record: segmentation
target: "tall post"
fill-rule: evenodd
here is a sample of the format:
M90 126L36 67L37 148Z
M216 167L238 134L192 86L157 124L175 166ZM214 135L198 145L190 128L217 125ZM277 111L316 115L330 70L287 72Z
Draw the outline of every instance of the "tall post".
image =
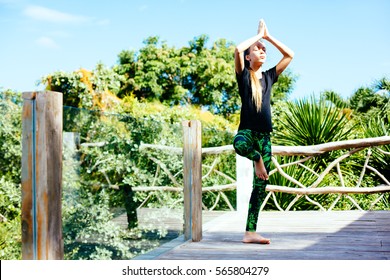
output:
M184 155L184 235L186 240L192 239L192 241L197 242L202 239L202 154L201 131L201 122L196 120L192 120L183 122L184 138L184 147L183 151Z
M23 92L22 142L22 258L27 260L52 259L63 259L63 249L61 207L62 177L62 120L62 93L48 91L42 92Z

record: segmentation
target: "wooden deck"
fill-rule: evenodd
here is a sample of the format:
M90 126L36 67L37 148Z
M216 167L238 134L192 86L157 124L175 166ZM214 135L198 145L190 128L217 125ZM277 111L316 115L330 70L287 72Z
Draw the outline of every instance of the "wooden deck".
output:
M390 211L365 212L361 211L334 211L330 212L308 211L301 211L297 212L264 212L260 213L259 232L271 239L271 245L245 244L241 242L245 221L246 213L234 212L228 212L206 223L203 228L203 239L199 242L184 242L182 236L145 255L140 256L136 259L185 260L357 260L390 260Z

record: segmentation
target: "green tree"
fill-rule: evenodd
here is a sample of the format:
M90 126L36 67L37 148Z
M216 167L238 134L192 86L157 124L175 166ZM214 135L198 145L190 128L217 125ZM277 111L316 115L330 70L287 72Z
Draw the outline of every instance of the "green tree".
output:
M355 93L354 93L350 99L350 105L352 109L359 113L367 113L371 108L380 107L384 105L385 103L385 98L379 94L375 94L377 93L371 88L360 87Z
M291 92L293 91L295 83L298 78L298 76L293 74L291 70L287 69L285 72L278 77L278 81L273 85L272 90L272 103L274 104L279 101L287 101Z
M348 108L353 109L357 113L367 113L371 109L376 108L380 108L390 101L390 81L385 77L381 79L376 81L372 86L368 87L361 87L353 93L351 97L344 99L337 93L333 91L326 91L323 93L326 99L327 100L332 102L336 107L341 109Z
M205 34L191 40L188 46L178 49L168 46L164 42L160 44L158 37L150 37L144 41L145 46L138 51L125 50L120 53L118 63L114 68L118 74L125 76L119 95L121 97L132 94L139 99L144 99L149 101L156 100L169 105L182 104L199 105L214 113L228 116L239 111L240 105L237 85L234 72L234 44L224 39L219 39L208 47L208 38ZM274 100L286 100L293 87L296 78L290 71L280 76L279 81L274 87Z
M133 51L124 50L119 55L119 64L115 68L118 74L123 75L127 78L122 84L121 90L118 96L123 97L130 94L134 94L138 99L145 99L149 101L156 100L170 104L177 104L185 99L186 91L181 84L182 72L186 70L182 67L182 60L186 60L187 57L180 56L180 52L173 47L169 47L164 41L159 47L159 37L149 37L144 42L145 46L139 50L137 54Z
M46 85L47 90L57 91L63 93L63 104L66 106L88 109L105 110L116 110L112 107L118 106L119 102L117 95L124 77L118 74L111 68L107 67L101 63L98 63L95 68L91 71L82 68L72 72L57 71L42 78L40 83Z

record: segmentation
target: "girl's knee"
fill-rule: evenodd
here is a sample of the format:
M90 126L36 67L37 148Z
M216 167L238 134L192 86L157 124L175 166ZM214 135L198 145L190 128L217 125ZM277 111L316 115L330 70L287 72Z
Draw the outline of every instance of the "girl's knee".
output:
M243 136L242 135L238 135L234 138L233 145L233 146L237 154L241 156L245 157L249 154L250 154L253 149L249 144L247 139Z

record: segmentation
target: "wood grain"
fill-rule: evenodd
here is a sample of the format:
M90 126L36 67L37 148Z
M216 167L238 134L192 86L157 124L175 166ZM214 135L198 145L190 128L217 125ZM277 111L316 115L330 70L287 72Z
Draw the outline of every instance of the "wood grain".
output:
M24 102L23 109L23 121L22 189L22 259L63 259L63 253L61 203L62 181L62 93L46 91L44 92L23 93Z
M202 153L201 130L201 125L200 121L194 120L183 122L183 137L184 143L183 152L184 196L184 235L186 239L191 239L196 242L202 240Z
M199 242L182 242L172 249L156 257L156 259L171 260L262 260L352 260L356 259L363 260L390 260L390 211L367 212L363 211L329 211L325 212L317 211L275 212L260 212L259 229L261 234L271 239L271 245L243 244L241 241L245 224L245 213L237 212L229 212L204 225L203 239Z

